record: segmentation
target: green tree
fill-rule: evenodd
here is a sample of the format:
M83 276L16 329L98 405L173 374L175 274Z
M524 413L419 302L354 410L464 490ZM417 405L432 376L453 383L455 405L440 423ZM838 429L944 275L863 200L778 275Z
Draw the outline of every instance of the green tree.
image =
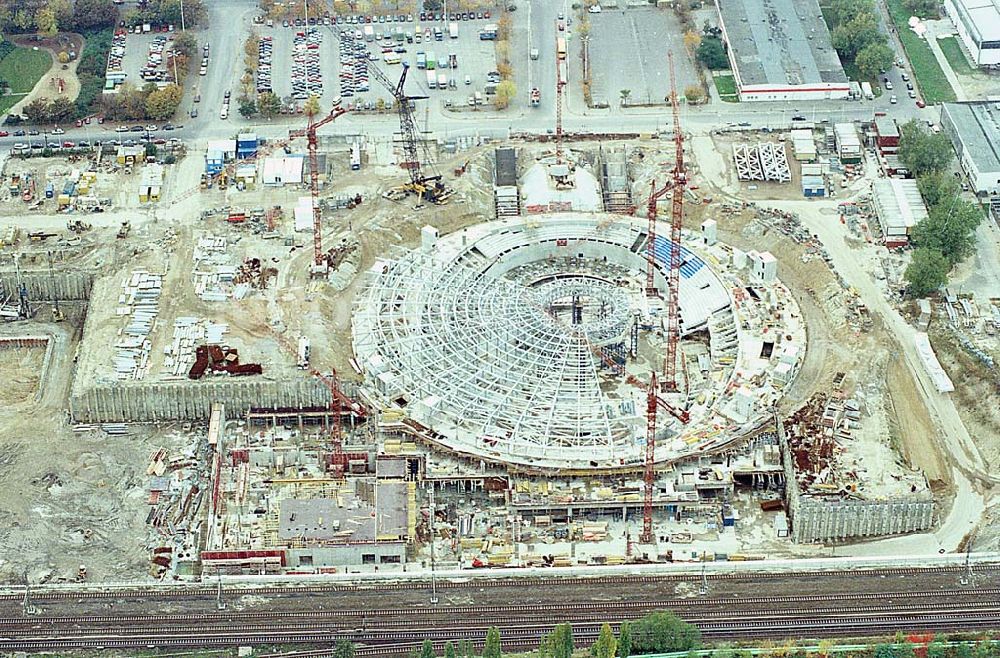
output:
M883 40L870 43L861 48L858 52L855 58L855 63L861 75L868 79L875 79L881 71L888 69L892 66L894 59L894 52L886 42Z
M117 18L117 8L108 0L74 0L72 18L70 23L73 30L87 32L96 29L114 26Z
M692 103L692 104L700 102L704 99L705 95L703 89L698 85L690 85L684 89L684 97L688 103Z
M632 641L631 651L642 653L652 653L682 651L697 648L700 644L700 633L696 627L682 620L672 613L666 612L654 612L632 623L630 630Z
M729 62L724 45L720 39L716 37L706 37L702 41L697 50L697 60L710 70L721 70L729 68Z
M444 658L459 658L455 648L454 644L451 642L446 642L444 649Z
M975 231L984 216L976 205L960 199L956 199L949 203L937 205L930 210L928 217L920 221L913 229L911 239L915 246L928 248L936 250L945 256L951 264L956 264L974 252L976 239Z
M462 658L474 658L474 654L471 640L466 639L460 641L458 647L459 653Z
M948 658L949 654L949 648L941 639L936 637L935 640L928 645L926 655L927 658Z
M281 101L279 97L272 92L265 92L258 95L257 100L257 109L264 118L270 119L279 114L281 109Z
M923 18L938 18L940 3L938 0L903 0L903 7L911 14Z
M495 626L489 628L486 635L482 658L502 658L501 646L499 629Z
M896 658L896 654L895 647L890 644L880 644L875 646L874 658Z
M899 130L900 134L898 154L900 160L910 173L918 178L928 173L942 171L948 167L954 157L949 138L942 133L935 134L925 130L915 119L901 125Z
M71 119L75 116L75 103L63 95L52 100L48 106L48 120L56 123L65 122Z
M572 626L567 623L556 625L551 634L553 658L572 658L574 650L574 643L572 630Z
M913 251L910 263L905 270L904 277L908 285L908 294L912 297L923 297L939 289L946 284L950 265L948 261L941 252L935 249L925 247L921 247ZM879 658L878 649L874 655ZM896 658L894 652L892 658Z
M831 30L831 43L841 56L851 60L863 49L870 44L884 42L884 38L879 30L875 15L870 12L862 12Z
M516 95L516 87L512 80L503 80L497 84L495 95L495 106L499 109L503 109L507 107L511 101Z
M49 101L42 98L38 98L25 105L22 110L23 113L31 123L47 123L49 120Z
M629 97L630 97L631 91L630 89L621 89L619 92L622 107L623 106L627 105Z
M591 656L594 658L615 658L616 654L618 641L615 637L608 623L604 623L601 628L598 639L591 647Z
M425 639L422 644L420 653L419 654L420 658L436 658L436 655L432 641L428 639Z
M828 4L827 10L834 26L843 24L849 21L853 18L863 13L874 14L874 5L873 0L834 0Z
M238 100L238 110L241 116L245 118L250 118L260 109L253 99L246 95L241 95Z
M935 172L924 175L917 180L919 190L925 203L930 208L946 202L950 202L960 194L960 184L957 178L945 172Z
M354 658L355 654L355 648L353 643L347 640L342 640L337 641L334 645L332 651L332 658Z
M618 640L617 655L621 658L630 658L632 649L631 628L631 622L623 622L620 627Z
M147 117L158 120L168 119L174 115L181 101L183 95L183 91L179 85L173 84L165 86L161 89L156 89L149 92L145 101L145 113Z

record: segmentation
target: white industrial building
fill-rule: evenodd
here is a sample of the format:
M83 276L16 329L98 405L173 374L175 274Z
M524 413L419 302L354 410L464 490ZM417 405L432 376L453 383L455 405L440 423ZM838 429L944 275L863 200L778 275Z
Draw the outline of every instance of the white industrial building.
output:
M846 99L850 92L850 85L837 54L832 46L830 34L817 0L717 0L719 20L741 101L770 101Z
M996 0L945 0L944 4L947 12L955 26L961 41L971 56L974 63L979 66L1000 66L1000 2Z
M836 123L834 129L838 156L844 163L856 163L860 161L862 156L862 152L861 141L856 126L852 123Z
M989 101L974 101L976 102L946 103L942 105L941 116L941 126L943 131L948 134L957 153L959 164L968 177L972 188L978 195L1000 195L1000 103Z
M916 181L912 179L883 178L873 182L873 199L876 215L887 247L893 248L907 245L913 227L929 214L921 197Z

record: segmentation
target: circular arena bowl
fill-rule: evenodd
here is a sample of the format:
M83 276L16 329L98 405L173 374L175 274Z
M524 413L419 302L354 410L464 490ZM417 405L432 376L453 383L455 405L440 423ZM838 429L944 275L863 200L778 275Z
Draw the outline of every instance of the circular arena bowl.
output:
M355 359L364 376L363 394L383 410L383 426L398 423L400 429L459 456L530 470L559 471L635 470L644 462L647 388L650 371L662 368L664 301L646 298L645 289L648 238L644 222L621 216L562 213L480 224L439 239L433 228L424 228L421 247L376 261L354 303L353 332ZM713 377L701 377L670 403L690 409L691 421L683 426L665 412L659 414L656 461L674 460L725 442L742 426L749 426L767 410L761 408L734 420L719 413L735 385L734 374L744 363L730 286L703 258L683 246L679 295L682 336L711 368ZM665 292L670 241L659 236L655 243L655 287Z

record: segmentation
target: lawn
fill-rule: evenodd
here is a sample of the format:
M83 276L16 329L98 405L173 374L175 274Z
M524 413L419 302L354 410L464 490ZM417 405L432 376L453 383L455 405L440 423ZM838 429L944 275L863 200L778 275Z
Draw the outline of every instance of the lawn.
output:
M17 47L8 53L0 62L0 78L7 81L10 86L10 93L0 98L0 114L6 113L7 110L20 100L22 96L30 92L41 77L48 72L52 64L52 58L48 51Z
M730 74L722 74L713 76L716 88L722 100L729 102L738 102L738 94L734 76Z
M937 60L927 43L910 30L907 23L910 14L903 8L902 0L887 0L888 9L913 69L917 84L924 101L930 104L955 100L956 96Z
M960 75L968 75L974 73L975 69L970 65L956 37L954 36L949 36L945 38L938 39L938 43L945 56L954 72Z

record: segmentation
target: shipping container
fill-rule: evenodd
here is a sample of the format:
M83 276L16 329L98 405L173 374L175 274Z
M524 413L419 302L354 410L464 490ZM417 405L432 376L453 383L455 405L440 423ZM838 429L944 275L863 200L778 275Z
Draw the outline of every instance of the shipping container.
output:
M459 34L459 27L457 22L451 22L449 25L449 36L453 39L457 39Z

